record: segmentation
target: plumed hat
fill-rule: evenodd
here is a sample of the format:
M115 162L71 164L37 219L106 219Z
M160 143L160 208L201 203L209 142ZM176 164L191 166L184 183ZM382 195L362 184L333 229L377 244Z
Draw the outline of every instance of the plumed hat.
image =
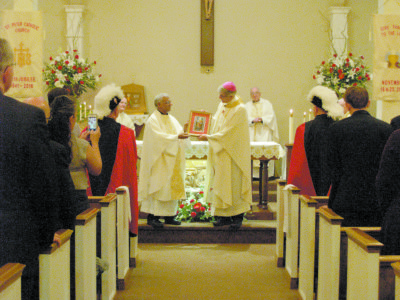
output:
M319 85L313 88L309 93L307 99L309 101L313 104L327 112L328 116L335 118L342 117L344 113L343 108L338 102L338 98L335 92L331 89L327 87Z
M230 92L235 92L237 91L236 88L235 84L232 82L225 82L222 86L224 89Z
M113 83L102 88L94 98L94 113L98 115L99 119L110 114L124 97L124 94L121 87L117 86Z

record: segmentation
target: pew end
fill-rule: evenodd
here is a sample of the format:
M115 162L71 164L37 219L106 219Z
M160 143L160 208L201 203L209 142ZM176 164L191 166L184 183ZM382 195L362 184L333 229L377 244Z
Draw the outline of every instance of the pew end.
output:
M276 249L277 267L285 267L284 252L285 239L284 230L284 218L288 216L284 216L284 207L283 190L286 185L287 181L280 178L277 182L277 207L276 220L277 224L276 229Z
M0 300L5 300L10 299L21 300L21 278L23 270L25 267L25 265L17 263L8 263L0 268Z

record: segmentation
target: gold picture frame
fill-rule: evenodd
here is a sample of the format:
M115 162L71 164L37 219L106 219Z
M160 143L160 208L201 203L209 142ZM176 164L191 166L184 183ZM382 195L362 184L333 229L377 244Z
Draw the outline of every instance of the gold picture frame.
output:
M208 112L200 111L191 111L190 114L189 122L188 127L188 134L191 135L196 136L204 134L208 134L208 133L210 129L211 122L211 118L212 114Z
M127 106L125 110L126 114L146 114L147 110L144 91L144 86L135 84L131 84L122 86L121 87L127 100Z

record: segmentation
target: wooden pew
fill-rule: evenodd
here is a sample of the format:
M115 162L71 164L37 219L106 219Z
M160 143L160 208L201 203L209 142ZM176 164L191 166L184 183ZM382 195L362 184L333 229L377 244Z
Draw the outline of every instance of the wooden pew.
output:
M318 251L319 239L318 235L319 231L319 208L323 206L327 205L329 198L325 196L314 196L310 197L303 194L300 198L300 234L299 257L299 293L302 299L314 299L314 291L315 289L314 284L316 277L315 271L316 271L318 264Z
M346 230L348 237L348 255L347 278L347 299L395 299L395 274L391 265L396 262L400 262L400 255L379 255L383 244L368 234L357 228L350 228Z
M89 197L90 206L100 208L100 213L98 219L100 223L97 227L98 232L97 236L100 240L96 242L99 245L101 254L99 254L104 261L108 263L109 267L101 276L101 287L102 299L111 299L115 296L117 288L117 213L117 195L113 193L103 196L93 196Z
M285 267L284 254L285 237L284 230L284 217L285 219L284 210L284 199L283 190L286 184L286 180L277 180L277 199L276 222L276 247L277 267Z
M21 278L23 270L25 267L25 265L17 263L8 263L0 268L0 300L8 300L6 299L21 300Z
M395 300L400 300L400 262L396 262L391 264L394 271L395 277Z
M299 202L300 190L296 187L287 187L284 194L285 196L284 198L288 208L288 223L286 237L286 247L285 264L285 268L288 273L290 277L290 289L298 289L298 260L299 238Z
M120 187L116 189L117 197L117 257L118 261L117 276L117 290L125 290L125 278L129 269L130 252L129 251L129 226L130 204L130 200L124 188Z
M56 232L61 237L61 245L59 246L55 243L49 246L49 248L42 252L39 256L39 292L41 300L49 299L70 299L70 239L73 231L68 229L63 229Z

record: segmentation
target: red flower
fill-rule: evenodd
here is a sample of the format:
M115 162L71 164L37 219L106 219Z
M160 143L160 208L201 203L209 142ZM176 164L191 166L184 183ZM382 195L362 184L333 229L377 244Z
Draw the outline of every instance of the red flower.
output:
M69 54L69 51L65 51L66 54Z
M333 69L335 66L336 68L336 64L332 64Z
M358 80L362 80L362 76L360 76L359 75Z
M349 63L346 63L345 66L348 67L349 67Z
M182 209L183 207L184 209L184 204L181 204L179 207Z
M322 73L318 70L317 73L318 74Z
M82 73L82 68L80 66L77 70L78 73Z
M340 68L338 71L339 74L342 74L343 72Z
M57 82L58 80L58 78L55 78L54 82Z
M93 64L96 64L96 62L95 60Z
M361 68L364 69L365 68L364 65L361 65Z
M77 67L75 65L72 67L74 71L75 69L76 71Z
M205 207L201 207L201 212L203 212L207 209Z
M357 83L353 83L353 86L357 86Z
M82 85L84 84L84 81L83 82L82 80L78 82Z
M330 71L331 74L333 72L333 68L330 68L329 72Z
M353 55L350 51L349 56L351 57Z
M56 72L52 69L51 72L53 74Z
M79 55L77 55L76 54L75 59L79 59Z
M350 61L349 58L346 58L346 62L349 62Z
M53 59L50 55L50 60L54 60Z
M68 59L66 62L65 60L65 64L68 65L69 63Z
M99 74L99 78L102 77L102 74Z
M313 77L314 81L316 78L316 76L314 74Z
M192 212L191 215L192 218L196 217L197 214L194 212Z
M192 199L191 198L190 203L192 203L196 200Z
M73 52L77 52L76 48L75 50L74 48Z
M361 59L364 59L364 56L360 56Z
M321 61L323 62L320 64L324 65L325 63L325 61Z
M358 67L354 70L357 72L361 71L360 70Z
M339 78L339 79L343 79L345 75L342 73L340 73Z
M201 210L202 204L199 202L197 202L194 206L193 208L198 212L202 211Z
M49 81L46 81L46 85L49 85Z
M204 191L200 191L199 194L204 194Z
M62 70L62 66L58 66L58 70Z
M333 56L336 58L337 56L336 52Z
M179 211L175 212L178 214L179 214Z

